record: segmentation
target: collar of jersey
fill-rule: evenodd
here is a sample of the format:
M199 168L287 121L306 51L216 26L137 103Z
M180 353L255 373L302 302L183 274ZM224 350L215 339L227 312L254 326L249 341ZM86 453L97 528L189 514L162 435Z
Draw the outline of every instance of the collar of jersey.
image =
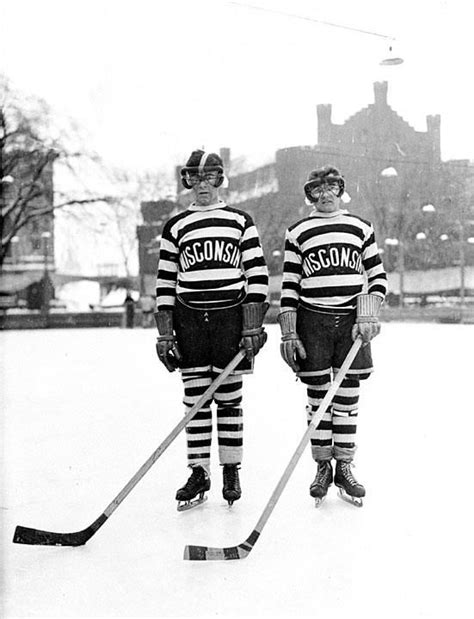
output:
M198 205L194 202L189 206L189 210L193 211L197 211L201 212L210 211L217 209L222 208L226 206L225 202L221 200L220 200L216 203L205 206Z
M338 216L347 214L349 212L345 209L338 209L337 211L329 213L320 212L315 209L310 213L311 218L312 217L321 218L333 218Z

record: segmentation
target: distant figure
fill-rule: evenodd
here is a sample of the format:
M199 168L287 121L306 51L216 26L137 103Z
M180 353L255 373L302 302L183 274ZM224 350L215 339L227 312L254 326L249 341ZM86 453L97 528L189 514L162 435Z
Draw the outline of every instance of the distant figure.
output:
M135 302L129 291L127 291L126 297L124 302L125 310L125 328L134 328Z
M150 295L145 295L140 298L140 304L142 315L141 325L143 329L144 328L152 327L154 324L153 316L155 308L155 302L154 298Z

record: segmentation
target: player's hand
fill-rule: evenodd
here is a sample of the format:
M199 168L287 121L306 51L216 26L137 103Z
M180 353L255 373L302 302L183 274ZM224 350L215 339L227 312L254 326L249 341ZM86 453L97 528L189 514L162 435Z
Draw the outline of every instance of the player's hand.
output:
M359 336L360 336L364 344L368 343L380 333L381 327L380 322L372 320L366 322L362 321L355 323L352 329L352 339L355 340Z
M159 359L170 373L171 372L175 371L179 366L182 356L174 339L175 338L165 339L158 337L156 343L156 351Z
M261 332L256 334L243 336L240 342L240 346L245 352L247 359L251 361L258 353L267 341L267 334L262 328Z
M306 351L300 339L296 335L288 339L282 339L280 347L280 352L283 359L295 373L300 369L297 359L306 359Z

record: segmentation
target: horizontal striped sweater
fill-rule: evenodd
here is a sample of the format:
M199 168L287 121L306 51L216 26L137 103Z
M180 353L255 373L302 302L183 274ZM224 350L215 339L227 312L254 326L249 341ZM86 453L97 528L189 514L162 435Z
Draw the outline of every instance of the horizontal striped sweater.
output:
M232 305L245 298L245 302L265 302L268 289L268 272L257 230L250 215L242 211L228 206L223 201L208 206L190 205L187 210L172 217L164 226L161 240L156 289L157 310L173 309L177 297L188 306L204 309L215 309Z
M281 311L297 308L299 303L328 313L346 312L356 308L356 297L364 291L385 298L387 288L386 284L387 278L377 246L373 228L371 223L342 209L332 213L321 213L315 210L307 217L289 227L285 237L285 251L280 304Z

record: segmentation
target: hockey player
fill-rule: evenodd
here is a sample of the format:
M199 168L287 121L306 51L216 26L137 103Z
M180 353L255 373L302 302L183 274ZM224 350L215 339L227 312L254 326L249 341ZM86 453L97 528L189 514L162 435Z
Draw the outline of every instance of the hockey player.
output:
M219 188L224 179L224 166L219 154L195 150L181 171L182 185L194 192L194 201L187 209L168 220L162 233L156 289L157 311L155 315L158 329L157 353L160 360L170 372L179 367L184 385L184 402L187 412L243 346L247 356L218 388L213 396L217 409L217 434L220 464L223 468L223 497L230 505L241 497L239 474L243 445L242 374L252 373L254 357L267 340L262 326L265 312L268 286L268 274L258 233L252 219L247 213L230 207L219 198ZM206 499L204 492L210 489L210 461L212 426L211 400L192 419L186 428L187 438L187 456L191 474L185 485L177 491L178 510L190 508Z
M380 257L371 223L341 208L341 199L345 189L345 182L339 171L330 165L311 171L304 187L307 203L314 207L309 215L288 228L286 234L279 320L282 335L281 352L283 359L307 387L307 418L309 423L330 386L333 374L340 368L355 338L361 336L363 344L334 398L311 439L312 458L319 464L316 476L310 487L310 494L319 506L333 481L339 487L341 497L361 507L366 488L353 476L351 468L356 448L355 439L356 434L360 380L368 378L373 369L370 342L380 331L378 315L386 293L386 274ZM335 475L330 461L335 458Z

